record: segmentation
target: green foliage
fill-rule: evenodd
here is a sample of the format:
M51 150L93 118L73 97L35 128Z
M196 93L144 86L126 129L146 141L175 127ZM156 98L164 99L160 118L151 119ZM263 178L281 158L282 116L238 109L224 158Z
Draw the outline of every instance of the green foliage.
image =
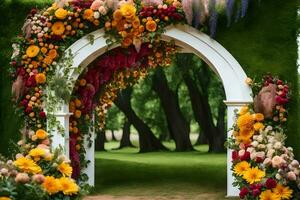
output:
M287 136L288 136L287 143L293 147L298 158L300 158L300 135L299 118L300 114L299 99L298 77L296 61L297 61L297 46L296 41L297 23L296 19L299 0L288 0L284 1L278 0L262 0L259 4L251 5L246 18L237 23L233 24L230 28L225 28L226 25L221 25L218 31L216 40L220 42L238 61L246 72L249 77L255 77L260 80L262 76L269 72L283 80L287 80L291 86L292 93L292 99L289 105L288 129ZM225 19L223 24L226 24Z
M118 130L122 129L124 121L124 117L125 117L123 113L119 110L117 106L113 105L108 111L106 115L106 120L105 129L108 130Z

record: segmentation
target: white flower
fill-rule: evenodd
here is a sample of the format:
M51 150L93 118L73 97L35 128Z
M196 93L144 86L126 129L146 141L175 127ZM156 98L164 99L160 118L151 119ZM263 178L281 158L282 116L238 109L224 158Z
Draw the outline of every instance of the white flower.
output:
M273 148L273 145L271 144L267 144L267 149L269 150Z
M104 6L100 6L98 10L99 11L101 15L106 15L107 14L107 10Z
M258 136L257 137L257 141L261 143L263 141L263 137L264 136L260 135Z
M257 147L258 146L258 142L256 141L254 141L250 144L254 147Z
M263 144L260 144L256 147L259 149L265 149L266 147L267 146Z
M270 158L266 158L263 163L265 166L268 166L272 164L272 162Z
M94 12L94 17L95 19L99 19L100 17L100 13L98 12Z
M296 168L299 168L299 162L297 160L293 160L291 163L292 166Z
M281 142L277 142L274 144L274 148L277 149L281 149L282 145L282 143Z
M270 158L272 158L274 153L275 153L275 150L273 149L269 149L267 153L267 157Z
M275 177L278 181L279 180L282 178L280 174L277 173Z

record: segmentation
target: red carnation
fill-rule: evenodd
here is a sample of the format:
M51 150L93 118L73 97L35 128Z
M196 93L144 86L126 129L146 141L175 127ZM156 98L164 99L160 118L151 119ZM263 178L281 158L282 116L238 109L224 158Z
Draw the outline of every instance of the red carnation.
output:
M239 197L242 199L244 199L249 192L248 188L244 187L240 190Z
M262 192L258 189L254 189L253 191L252 189L252 194L255 198L256 197Z
M241 161L246 161L250 159L250 152L246 151L245 151L244 155L240 157Z
M266 182L266 188L268 189L272 189L276 187L277 183L273 178L268 178Z

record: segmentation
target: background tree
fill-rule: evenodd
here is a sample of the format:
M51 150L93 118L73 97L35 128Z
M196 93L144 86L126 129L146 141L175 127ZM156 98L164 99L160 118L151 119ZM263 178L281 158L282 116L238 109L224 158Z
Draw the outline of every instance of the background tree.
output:
M139 142L140 152L147 152L163 150L167 150L168 149L164 146L162 144L155 136L149 127L144 121L140 119L132 108L131 103L132 88L128 88L119 92L118 97L115 101L116 106L123 112L131 124L135 127L138 132L139 138Z

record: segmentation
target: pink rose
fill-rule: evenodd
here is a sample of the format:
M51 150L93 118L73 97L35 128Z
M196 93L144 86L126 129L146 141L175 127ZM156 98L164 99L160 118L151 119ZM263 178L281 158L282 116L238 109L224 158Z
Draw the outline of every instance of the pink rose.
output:
M275 168L280 168L281 166L284 162L284 160L279 156L274 156L272 159L272 166Z
M272 164L272 160L270 158L266 158L263 162L264 165L267 166L271 165Z
M291 172L288 172L287 176L290 181L295 181L297 178L294 172L290 171Z
M94 10L98 10L102 4L102 1L100 0L95 0L92 4L90 8L90 9Z
M17 183L21 183L25 184L25 183L29 182L30 179L27 173L18 173L16 176L15 180Z

